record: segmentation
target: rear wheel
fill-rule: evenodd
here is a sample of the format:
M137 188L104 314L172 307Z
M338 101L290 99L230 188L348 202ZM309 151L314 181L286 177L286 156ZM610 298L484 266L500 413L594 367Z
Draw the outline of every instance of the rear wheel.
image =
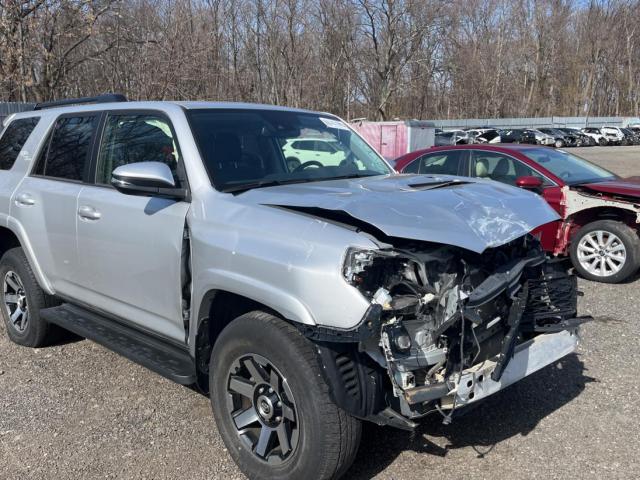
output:
M40 318L40 310L58 304L57 300L43 291L37 282L27 259L22 249L18 247L8 250L0 260L0 281L2 281L2 288L0 292L0 306L2 318L5 324L9 338L15 343L30 347L40 347L49 343L52 338L52 327L45 321Z
M291 325L273 316L260 312L251 312L238 318L223 330L212 352L210 368L211 402L218 429L231 455L242 471L251 479L284 479L295 478L336 479L343 475L353 461L359 445L361 428L360 421L346 414L331 401L314 346Z
M573 239L570 252L573 265L582 276L590 280L608 283L618 283L626 279L637 271L640 260L640 241L636 232L624 223L611 220L601 220L586 225L579 230Z
M606 138L602 137L599 140L599 145L602 146L607 146L608 144L608 140Z

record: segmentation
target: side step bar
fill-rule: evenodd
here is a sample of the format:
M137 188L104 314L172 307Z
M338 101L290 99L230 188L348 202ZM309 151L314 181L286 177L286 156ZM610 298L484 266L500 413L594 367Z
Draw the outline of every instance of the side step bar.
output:
M43 319L50 323L55 324L80 336L92 340L153 371L177 383L184 385L189 385L196 382L196 375L194 363L186 349L182 349L172 344L151 336L101 315L72 304L63 304L59 306L41 310L40 314Z

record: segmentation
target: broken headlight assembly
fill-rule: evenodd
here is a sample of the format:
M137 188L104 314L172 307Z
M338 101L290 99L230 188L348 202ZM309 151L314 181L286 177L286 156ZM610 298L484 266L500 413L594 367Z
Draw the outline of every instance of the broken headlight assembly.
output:
M549 262L536 239L529 235L502 246L478 254L455 247L421 243L407 244L402 247L375 250L351 249L346 252L343 268L344 279L378 307L380 317L375 334L361 341L359 348L386 370L396 401L394 408L407 417L421 416L438 401L455 392L464 370L490 359L498 361L490 377L498 383L518 345L542 333L574 329L584 320L576 318L576 281L559 262Z

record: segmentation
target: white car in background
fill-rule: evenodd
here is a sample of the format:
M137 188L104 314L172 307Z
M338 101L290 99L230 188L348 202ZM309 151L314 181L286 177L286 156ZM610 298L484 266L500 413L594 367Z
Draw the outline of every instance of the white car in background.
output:
M466 132L474 139L475 143L487 143L492 144L497 143L501 143L501 138L498 130L494 128L481 128L477 129L470 129Z
M601 146L605 146L609 144L609 140L602 130L598 128L594 127L587 127L580 129L584 134L592 138Z
M625 135L620 127L610 126L602 126L601 131L606 137L609 143L619 145L625 143Z
M290 169L293 170L304 164L311 162L317 162L322 166L339 166L346 158L345 152L338 141L330 139L316 138L301 138L288 140L282 149Z

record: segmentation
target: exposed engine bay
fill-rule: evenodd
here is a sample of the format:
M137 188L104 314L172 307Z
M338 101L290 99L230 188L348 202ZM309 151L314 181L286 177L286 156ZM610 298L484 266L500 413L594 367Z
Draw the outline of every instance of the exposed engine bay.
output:
M379 368L386 370L392 396L387 393L387 403L407 418L420 417L433 408L456 409L454 393L465 370L493 358L494 364L490 372L491 381L499 382L518 345L544 333L575 331L587 318L576 318L577 297L576 280L562 263L548 260L535 237L527 235L500 247L489 249L479 254L457 247L408 241L378 250L350 250L345 260L343 273L346 280L372 302L366 320L368 329L359 337L358 349L360 353L366 353Z

